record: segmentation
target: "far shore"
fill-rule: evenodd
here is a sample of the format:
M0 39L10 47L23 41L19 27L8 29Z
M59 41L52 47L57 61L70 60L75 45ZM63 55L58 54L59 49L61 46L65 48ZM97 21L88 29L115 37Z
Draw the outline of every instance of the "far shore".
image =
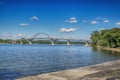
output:
M108 50L118 52L120 52L120 47L116 48L103 47L98 46L96 47L104 50ZM8 43L0 43L1 44L10 44Z
M118 48L114 48L102 47L97 46L97 47L102 49L105 50L109 50L117 52L120 52L120 47Z

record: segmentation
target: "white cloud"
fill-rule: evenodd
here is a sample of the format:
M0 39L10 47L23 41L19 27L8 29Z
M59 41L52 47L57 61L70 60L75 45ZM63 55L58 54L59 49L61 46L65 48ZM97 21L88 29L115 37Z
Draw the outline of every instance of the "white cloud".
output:
M106 18L103 18L104 21Z
M116 26L120 27L120 22L118 22L117 21Z
M34 15L33 17L29 19L33 20L39 20L39 18L35 16Z
M30 24L26 23L21 23L20 26L28 26Z
M105 28L100 28L100 30L105 30Z
M5 33L7 32L3 33L0 35L0 37L4 39L8 39L12 38L12 35L9 33Z
M105 20L107 18L98 17L95 19L100 20Z
M76 18L77 17L71 17L70 20L66 20L65 22L73 23L77 23L78 22Z
M95 18L98 20L103 19L100 17Z
M11 39L15 40L23 38L28 38L28 39L32 37L34 34L24 34L22 33L14 34L6 32L5 33L1 33L0 36L0 38L5 39Z
M22 37L26 35L19 33L21 34L18 34L15 36Z
M100 22L96 21L92 21L91 24L98 24Z
M108 23L110 21L108 20L104 20L104 23Z
M60 31L61 32L69 33L70 32L74 32L78 30L77 28L61 28Z

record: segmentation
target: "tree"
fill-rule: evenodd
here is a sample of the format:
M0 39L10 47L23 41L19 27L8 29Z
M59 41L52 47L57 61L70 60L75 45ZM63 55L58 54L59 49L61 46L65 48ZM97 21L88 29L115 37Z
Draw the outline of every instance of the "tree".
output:
M105 47L113 47L111 48L116 47L120 47L120 28L113 28L109 30L108 30L94 31L91 35L91 40L93 45Z
M97 44L100 38L100 33L97 31L93 31L95 32L92 32L91 36L92 44L95 45Z

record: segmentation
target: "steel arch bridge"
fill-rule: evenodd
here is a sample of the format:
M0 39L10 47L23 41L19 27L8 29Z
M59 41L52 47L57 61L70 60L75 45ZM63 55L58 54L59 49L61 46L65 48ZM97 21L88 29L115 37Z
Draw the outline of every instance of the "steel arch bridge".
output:
M54 45L56 40L58 39L51 37L49 34L45 33L40 33L42 32L38 33L32 36L29 40L31 41L36 39L43 40L50 40L51 44ZM45 37L39 37L37 36L42 35L47 36Z
M27 40L31 42L30 44L32 44L32 41L36 39L41 40L50 40L52 46L53 45L54 45L56 41L62 40L67 42L67 45L70 45L70 41L82 42L86 42L86 45L88 45L88 40L77 39L69 38L59 38L51 37L49 34L45 33L38 33L34 35L29 39ZM39 35L43 35L47 37L39 37Z

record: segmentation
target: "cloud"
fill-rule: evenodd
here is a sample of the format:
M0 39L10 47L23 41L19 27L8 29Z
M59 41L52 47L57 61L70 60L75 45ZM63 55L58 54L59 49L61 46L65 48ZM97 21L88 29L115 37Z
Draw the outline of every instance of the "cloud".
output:
M105 30L105 28L100 28L100 30Z
M120 27L120 22L118 22L117 21L116 26Z
M21 23L20 26L28 26L30 24L25 23Z
M108 19L100 17L97 17L96 20L101 22L102 20L104 23L108 23L110 21ZM93 23L94 24L95 23L96 24L95 20Z
M15 35L18 37L22 37L26 35L24 34L20 34L22 33Z
M77 28L61 28L60 31L61 32L69 33L70 32L74 32L78 30Z
M71 17L70 20L66 20L65 22L73 23L77 23L78 22L76 18L77 17Z
M0 38L5 39L10 39L17 40L23 38L27 38L27 39L31 38L34 34L24 34L22 33L14 34L6 32L5 33L1 33L0 36Z
M96 21L92 21L91 24L98 24L100 22Z
M103 19L100 17L95 18L98 20Z
M104 21L106 18L103 18Z
M108 20L104 20L104 23L108 23L110 21Z
M33 20L39 20L39 18L35 16L34 15L33 17L29 19Z
M12 38L12 35L9 33L5 33L7 32L3 33L0 35L0 37L4 39L8 39Z
M96 20L105 20L107 18L97 17Z

